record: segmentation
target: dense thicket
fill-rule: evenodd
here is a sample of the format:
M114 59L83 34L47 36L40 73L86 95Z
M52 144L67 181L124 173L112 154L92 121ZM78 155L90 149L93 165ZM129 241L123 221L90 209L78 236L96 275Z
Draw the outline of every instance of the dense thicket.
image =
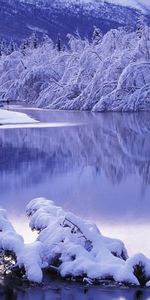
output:
M63 46L59 37L56 45L45 35L42 42L38 44L35 34L29 40L23 41L19 49L12 49L10 56L2 50L0 62L0 97L4 99L15 100L24 100L37 106L53 108L79 110L107 111L111 110L116 111L126 111L149 110L150 106L150 28L140 21L135 32L129 32L124 28L115 29L111 30L103 36L98 28L94 29L92 42L81 39L78 34L74 36L68 34L68 46Z

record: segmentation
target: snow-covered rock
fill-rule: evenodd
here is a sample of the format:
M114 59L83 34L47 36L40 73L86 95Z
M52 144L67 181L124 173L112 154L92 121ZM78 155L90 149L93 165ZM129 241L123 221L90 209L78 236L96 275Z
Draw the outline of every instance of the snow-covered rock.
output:
M30 219L30 226L32 230L38 230L39 233L36 241L30 244L24 244L23 240L15 231L13 227L7 218L4 210L0 209L0 247L1 251L10 251L15 254L16 264L20 270L24 269L25 274L29 281L40 283L43 279L43 269L48 269L54 271L65 278L68 277L76 279L82 278L84 283L85 278L91 282L101 282L101 280L112 280L118 283L131 284L144 286L149 284L150 276L150 259L146 258L143 254L137 254L128 259L127 251L124 245L120 240L112 239L103 236L95 224L86 221L69 212L65 212L61 207L54 206L54 202L41 198L31 200L27 207L27 214Z

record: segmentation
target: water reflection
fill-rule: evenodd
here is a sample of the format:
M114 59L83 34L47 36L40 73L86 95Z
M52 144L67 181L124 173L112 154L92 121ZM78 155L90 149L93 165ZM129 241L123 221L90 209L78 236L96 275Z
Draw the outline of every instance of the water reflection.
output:
M92 287L86 289L78 285L58 283L52 283L50 287L36 288L32 288L26 289L13 287L9 286L1 287L0 290L0 300L28 300L32 299L39 300L49 300L47 299L60 300L97 300L101 299L106 300L137 300L149 300L149 294L148 290L132 289L123 290L123 289L106 288Z
M103 114L81 113L55 112L31 110L30 115L39 120L53 123L62 122L78 124L84 124L73 127L43 128L28 128L0 130L0 189L1 193L0 202L9 212L10 216L15 222L16 228L21 231L21 223L27 236L27 224L24 216L24 210L27 203L32 197L43 196L52 199L59 205L78 214L84 218L88 218L98 223L105 233L111 236L115 236L125 240L131 252L141 251L150 256L150 252L148 242L145 233L149 231L150 197L150 130L149 113L121 114L113 113ZM136 243L141 240L140 244ZM120 229L118 232L118 225Z

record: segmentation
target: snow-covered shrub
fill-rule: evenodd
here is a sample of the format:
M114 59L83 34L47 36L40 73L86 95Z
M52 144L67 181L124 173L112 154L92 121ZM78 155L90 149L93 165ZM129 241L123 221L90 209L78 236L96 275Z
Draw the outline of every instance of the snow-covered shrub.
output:
M1 254L9 251L14 258L17 265L11 264L9 271L13 272L17 271L20 276L25 275L29 281L40 283L43 279L43 268L55 272L65 278L68 277L74 279L87 280L87 282L100 283L104 280L113 280L114 282L128 285L132 284L145 286L150 279L150 260L141 254L137 254L129 259L123 242L103 236L95 224L86 221L76 216L72 213L66 212L60 207L55 206L53 202L42 198L31 200L27 207L27 214L30 219L30 226L32 230L38 230L38 236L36 241L30 244L24 244L22 237L17 234L7 218L4 210L0 209L0 246Z
M126 111L149 110L150 106L149 93L149 74L150 52L150 28L145 25L138 32L127 32L124 28L112 29L103 36L95 29L97 36L90 42L87 40L82 40L78 34L74 36L68 34L68 47L63 47L60 52L47 37L42 44L36 45L36 47L30 47L24 50L20 49L7 56L3 55L0 59L0 95L4 98L12 100L22 100L33 103L37 106L64 109L82 110L105 111L111 110L118 111Z

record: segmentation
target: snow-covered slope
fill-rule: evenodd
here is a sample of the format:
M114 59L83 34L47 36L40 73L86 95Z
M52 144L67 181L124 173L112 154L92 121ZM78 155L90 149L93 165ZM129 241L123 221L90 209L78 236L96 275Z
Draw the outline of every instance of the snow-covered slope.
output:
M108 2L118 5L126 6L135 8L142 11L144 13L149 13L150 11L150 4L149 0L105 0ZM92 1L94 0L90 0Z

